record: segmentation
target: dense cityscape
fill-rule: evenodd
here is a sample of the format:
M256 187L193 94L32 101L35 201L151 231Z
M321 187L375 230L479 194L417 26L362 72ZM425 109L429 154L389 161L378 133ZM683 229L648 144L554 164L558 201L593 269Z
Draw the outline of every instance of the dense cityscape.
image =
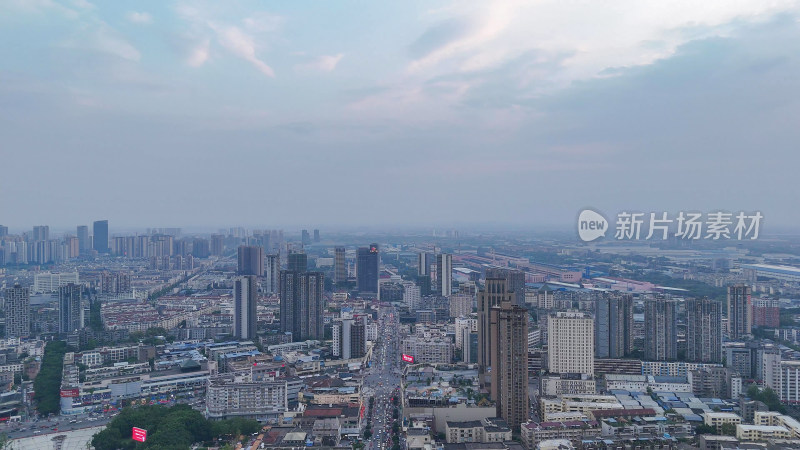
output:
M657 248L644 242L606 240L584 244L569 234L542 237L438 230L426 233L354 235L321 231L231 228L208 234L187 234L178 228L153 228L130 235L116 233L109 221L101 220L60 233L45 225L17 231L0 226L0 280L3 302L1 429L11 448L133 448L134 427L145 431L144 448L358 448L379 449L720 448L757 442L776 449L800 446L800 314L799 242L775 236L739 244L669 238Z

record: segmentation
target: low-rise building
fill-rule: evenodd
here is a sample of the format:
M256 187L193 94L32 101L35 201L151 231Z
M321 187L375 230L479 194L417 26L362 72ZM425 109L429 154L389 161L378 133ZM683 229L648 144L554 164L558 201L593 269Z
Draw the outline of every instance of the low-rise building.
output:
M719 431L720 433L722 425L727 424L732 424L734 425L741 424L741 417L734 413L726 412L705 412L703 414L704 424L710 426L716 427L718 433Z
M736 427L736 438L745 441L758 441L770 439L791 439L791 433L786 428L779 426L755 425L738 424Z
M206 417L219 420L237 417L259 420L263 422L269 419L273 419L287 411L288 406L286 382L282 380L253 382L240 377L225 374L209 379L206 395Z

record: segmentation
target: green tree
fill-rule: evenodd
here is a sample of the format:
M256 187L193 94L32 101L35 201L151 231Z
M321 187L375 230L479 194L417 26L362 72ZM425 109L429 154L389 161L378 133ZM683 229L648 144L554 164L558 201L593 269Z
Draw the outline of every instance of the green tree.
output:
M726 423L722 425L720 430L722 435L733 436L736 434L736 427L737 426L732 423Z
M697 435L706 434L716 435L717 433L716 427L704 424L702 424L695 427L695 432Z
M34 381L34 398L37 403L37 409L40 415L56 414L60 412L60 389L63 367L63 359L67 349L66 341L51 341L46 345L39 373Z

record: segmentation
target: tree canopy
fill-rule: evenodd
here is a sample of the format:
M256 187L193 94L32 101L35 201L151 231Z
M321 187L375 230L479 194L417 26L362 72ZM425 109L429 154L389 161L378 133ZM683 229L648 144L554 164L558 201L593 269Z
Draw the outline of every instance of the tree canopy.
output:
M215 422L209 421L199 412L186 405L178 405L171 407L153 405L134 408L126 408L109 423L106 429L95 435L91 442L96 450L111 450L120 449L125 450L154 449L177 450L190 449L193 443L209 442L216 438L226 438L233 439L239 436L254 433L261 428L256 420L232 419ZM140 443L132 440L132 427L144 428L148 433L146 443Z

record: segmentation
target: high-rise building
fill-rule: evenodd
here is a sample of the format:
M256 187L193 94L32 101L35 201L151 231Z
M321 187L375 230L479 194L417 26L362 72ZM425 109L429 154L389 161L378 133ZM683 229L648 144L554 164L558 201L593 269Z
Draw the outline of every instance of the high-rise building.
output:
M280 254L268 254L265 259L264 280L263 287L266 293L275 294L279 292L280 272Z
M311 243L311 239L308 231L309 230L303 229L301 235L301 241L304 246L309 244Z
M525 306L525 272L521 270L499 267L491 267L486 269L486 278L505 278L508 282L509 290L514 293L514 304L520 306Z
M752 299L752 318L753 316L752 325L754 327L780 328L780 314L779 301L774 299Z
M293 341L301 341L310 339L319 340L324 338L323 318L324 306L323 290L324 286L324 275L319 272L314 272L285 270L280 272L280 323L282 332L291 332Z
M629 294L605 293L596 299L595 330L595 357L600 358L623 358L629 355L633 350L633 297Z
M257 277L250 275L236 278L234 285L234 336L238 339L252 339L256 337L257 315Z
M30 337L30 293L29 288L16 284L12 287L4 290L4 310L6 318L6 337L11 338Z
M7 226L0 225L0 237L8 236L9 232L9 230Z
M93 248L99 253L110 253L109 244L109 227L108 220L102 220L93 222Z
M338 356L342 359L351 359L364 357L366 353L366 325L363 317L358 319L344 319L341 321L333 324L333 346L332 351L334 356Z
M259 246L238 246L238 275L245 275L264 276L264 249Z
M321 239L320 237L320 233L319 229L314 229L313 232L313 239L315 243L319 243Z
M77 227L77 235L79 243L79 252L82 254L91 250L91 242L90 242L88 226L82 225Z
M307 255L304 253L293 252L288 254L288 260L287 269L288 271L303 272L307 271L308 267L307 259Z
M751 334L752 330L752 314L751 291L751 287L740 283L739 285L728 286L727 303L728 335L731 340L737 340Z
M485 288L478 293L478 351L477 358L478 362L479 380L481 387L485 387L490 386L491 382L490 376L494 363L491 350L493 347L492 336L490 330L490 311L492 307L499 306L503 302L513 303L513 295L507 288L507 280L503 278L490 278L486 279Z
M59 288L59 333L65 334L74 332L83 328L84 320L84 312L81 300L81 285L70 283Z
M431 273L430 268L434 261L434 254L427 252L422 252L418 254L418 276L426 276L430 277Z
M211 255L209 242L207 239L199 238L194 238L192 245L192 255L197 258L207 258Z
M687 361L709 363L722 363L722 306L721 302L705 298L699 299L693 298L686 301L687 321L686 337L687 341L687 351L686 355Z
M452 255L450 254L441 253L437 255L437 290L441 296L448 296L452 295Z
M221 234L215 234L211 236L211 240L210 249L211 255L216 256L221 256L224 252L224 248L225 236Z
M528 353L527 349L528 329L528 314L526 309L506 301L490 309L491 358L494 364L491 374L491 386L492 396L496 401L496 407L498 416L504 419L512 430L518 430L523 422L529 421L528 374Z
M361 247L357 249L356 262L357 290L361 293L372 293L377 295L378 291L378 279L379 253L378 244L374 243L367 247Z
M592 375L594 371L594 319L589 315L579 312L558 312L548 316L548 369L551 373L564 374L581 374Z
M50 240L49 239L49 226L45 225L35 226L34 225L32 233L32 242L46 241Z
M677 359L677 326L676 305L675 301L662 297L645 300L645 344L644 355L645 359L653 361L671 361Z
M346 253L345 247L335 247L334 252L334 283L343 283L347 281Z

